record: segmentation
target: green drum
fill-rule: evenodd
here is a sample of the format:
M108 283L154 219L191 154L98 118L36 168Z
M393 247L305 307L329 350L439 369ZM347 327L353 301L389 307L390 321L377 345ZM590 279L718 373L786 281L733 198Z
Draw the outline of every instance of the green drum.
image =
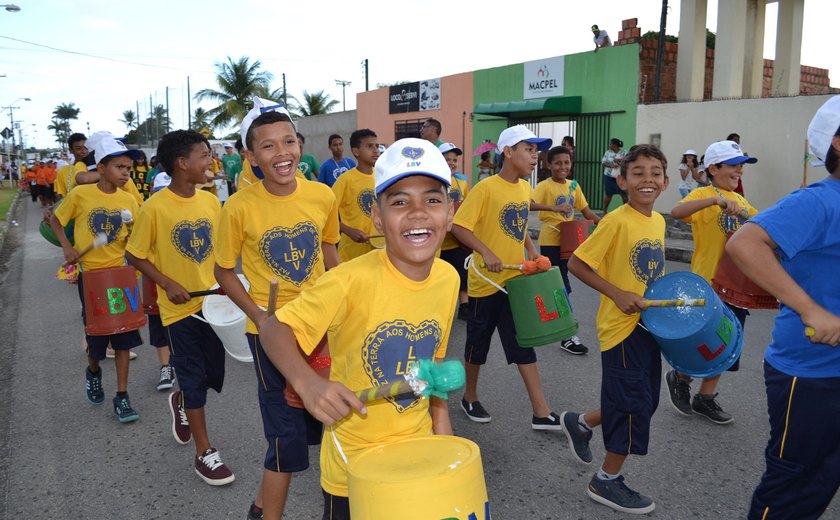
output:
M547 271L530 275L524 275L508 280L506 284L516 330L517 341L523 347L535 347L558 342L569 338L578 332L578 322L574 317L565 290L561 274L558 267L554 266Z
M61 245L54 233L48 222L44 220L42 220L39 226L40 233L46 240L54 245L61 247ZM64 229L65 234L72 245L75 245L74 238L74 220L71 220ZM54 213L64 200L62 200L51 209Z

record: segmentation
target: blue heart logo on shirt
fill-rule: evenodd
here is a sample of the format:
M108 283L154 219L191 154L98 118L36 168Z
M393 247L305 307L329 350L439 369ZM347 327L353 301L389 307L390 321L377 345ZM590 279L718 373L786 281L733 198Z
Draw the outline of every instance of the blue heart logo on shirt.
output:
M121 215L121 210L117 209L108 209L100 207L92 209L88 216L87 223L92 235L95 236L99 233L105 233L107 237L107 242L110 243L116 240L122 227L123 223Z
M631 251L630 258L630 265L635 277L641 282L647 285L664 275L665 259L665 254L663 242L659 240L642 239L635 244Z
M458 203L462 201L463 196L461 190L458 188L453 186L449 192L450 203Z
M503 232L511 238L519 242L523 242L527 228L529 207L527 202L509 203L502 208L499 218L500 225Z
M566 196L562 195L556 198L555 204L559 206L560 205L568 203L574 209L574 195ZM573 214L573 210L571 211L562 213L566 218L570 218Z
M748 220L741 215L729 215L720 210L718 217L718 224L723 234L728 236L731 233L736 231Z
M378 386L404 380L404 376L419 359L432 359L442 339L442 329L436 320L427 320L416 326L403 320L396 320L379 325L376 330L370 333L365 340L362 352L363 367L373 385ZM403 412L417 405L420 399L412 394L396 398L390 397L386 399L393 404L399 413Z
M359 194L357 199L359 206L366 216L371 216L371 208L373 204L375 199L375 195L372 189L363 189Z
M319 257L320 243L318 230L312 222L302 222L291 228L275 227L265 232L260 241L260 253L264 261L272 271L286 281L298 287L311 277L312 269Z
M197 264L203 263L210 255L213 251L212 236L212 224L209 219L204 218L194 222L190 221L182 221L176 224L171 233L171 240L176 250L183 256L193 261Z

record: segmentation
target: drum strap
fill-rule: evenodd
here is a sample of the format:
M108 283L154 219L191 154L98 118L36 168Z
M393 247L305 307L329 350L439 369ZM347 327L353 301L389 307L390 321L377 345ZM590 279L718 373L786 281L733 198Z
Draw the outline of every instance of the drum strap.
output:
M470 254L465 260L464 264L464 268L468 271L471 267L478 276L490 284L506 294L508 294L506 290L502 287L491 280L482 274L475 266L473 259L473 254Z

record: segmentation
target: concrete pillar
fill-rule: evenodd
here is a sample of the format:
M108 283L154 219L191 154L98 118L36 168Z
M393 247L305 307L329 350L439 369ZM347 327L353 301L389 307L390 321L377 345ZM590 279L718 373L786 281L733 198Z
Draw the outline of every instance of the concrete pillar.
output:
M772 95L777 96L792 96L799 95L800 91L801 65L801 49L804 7L804 0L780 0L777 25L776 54L774 67Z
M707 0L682 0L680 10L680 21L677 63L676 96L678 101L702 101L704 92L706 44L706 22Z
M727 0L718 2L718 17L714 69L713 90L712 95L714 99L735 98L741 98L743 91L743 73L746 35L745 30L747 16L747 0Z
M743 73L743 97L749 97L756 98L761 97L763 86L763 50L765 30L766 0L748 0L747 7L745 34L745 57Z

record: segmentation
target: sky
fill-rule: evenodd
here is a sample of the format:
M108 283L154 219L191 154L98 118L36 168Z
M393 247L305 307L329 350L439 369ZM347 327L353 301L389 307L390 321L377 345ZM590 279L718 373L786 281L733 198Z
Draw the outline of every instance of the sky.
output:
M8 106L13 106L14 121L20 121L26 145L56 146L53 134L47 130L53 109L61 103L73 103L82 110L71 129L85 133L106 130L122 136L127 129L120 121L124 110L138 110L143 121L148 115L149 103L166 105L167 87L171 119L175 128L187 127L187 77L192 95L204 88L215 89L215 63L247 56L262 63L262 69L274 74L272 88L280 88L284 72L289 95L322 90L342 105L342 89L335 80L351 81L345 90L347 110L355 109L355 94L366 90L362 62L369 60L369 86L435 78L468 71L588 51L593 48L590 26L596 23L616 40L623 19L638 18L642 33L659 29L662 2L655 0L537 0L518 5L498 0L351 1L317 0L301 1L253 0L223 1L157 0L130 2L123 0L15 0L21 12L0 12L0 108L0 129L10 126ZM840 8L838 0L805 0L802 64L829 69L832 86L840 87L840 54L830 40ZM767 5L764 58L773 59L777 4ZM666 34L678 35L680 1L670 0ZM717 0L709 0L707 28L716 31ZM192 101L191 107L213 108L213 103Z

